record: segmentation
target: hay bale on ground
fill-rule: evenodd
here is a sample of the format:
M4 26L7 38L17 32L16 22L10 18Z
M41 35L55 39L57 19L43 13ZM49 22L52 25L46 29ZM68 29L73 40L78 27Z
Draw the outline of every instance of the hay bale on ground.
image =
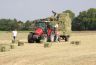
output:
M51 45L51 43L45 42L44 44L44 48L50 47Z
M75 41L75 45L79 45L80 43L80 41Z
M15 43L15 40L12 40L12 43Z
M75 44L75 41L71 41L70 44Z
M10 47L12 49L13 49L17 46L15 44L11 44Z
M12 40L13 45L14 44L17 44L18 42L18 40Z
M8 44L0 44L0 52L5 52L10 50L10 45Z
M24 42L18 41L18 46L24 46Z
M79 45L80 43L80 41L71 41L70 44L72 44Z

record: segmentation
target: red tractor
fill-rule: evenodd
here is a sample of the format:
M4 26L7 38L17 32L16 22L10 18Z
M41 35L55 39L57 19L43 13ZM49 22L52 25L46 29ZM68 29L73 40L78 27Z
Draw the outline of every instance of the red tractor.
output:
M41 39L47 38L46 42L47 41L50 40L50 36L51 34L54 30L54 28L50 22L48 21L38 20L40 21L36 21L35 24L35 31L34 32L30 32L28 35L28 43L32 43L37 42L35 43L40 43Z

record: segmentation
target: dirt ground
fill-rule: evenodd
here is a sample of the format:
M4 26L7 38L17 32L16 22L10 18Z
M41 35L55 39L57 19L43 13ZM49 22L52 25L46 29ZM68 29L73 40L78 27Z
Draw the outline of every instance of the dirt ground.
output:
M96 65L96 32L86 31L88 32L72 32L69 42L63 42L65 41L57 42L52 42L54 43L50 42L51 46L47 48L44 48L44 44L31 44L27 43L27 37L28 33L18 33L17 40L19 40L25 43L25 45L23 46L16 46L16 48L6 52L0 52L0 65ZM0 33L0 44L3 43L1 44L5 43L10 44L12 39L11 33L7 32L8 33ZM72 41L80 41L80 44L79 45L71 44Z

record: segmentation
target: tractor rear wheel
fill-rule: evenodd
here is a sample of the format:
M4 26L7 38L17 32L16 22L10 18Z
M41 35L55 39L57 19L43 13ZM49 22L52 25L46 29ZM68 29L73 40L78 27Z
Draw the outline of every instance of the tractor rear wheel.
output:
M34 43L33 34L33 32L30 32L28 35L28 43Z

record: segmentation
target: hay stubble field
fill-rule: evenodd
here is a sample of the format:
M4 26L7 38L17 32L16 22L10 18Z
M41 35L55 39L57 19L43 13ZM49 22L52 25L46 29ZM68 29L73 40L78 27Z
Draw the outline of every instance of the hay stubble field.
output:
M53 42L51 46L52 47L46 48L44 48L43 44L28 44L27 41L27 37L28 33L22 32L18 33L17 40L23 41L26 44L23 46L19 46L21 47L17 46L16 48L6 52L0 52L0 65L96 65L96 32L94 31L88 31L84 32L85 31L81 32L72 32L71 37L69 41L70 42L63 42L65 41L57 42ZM12 40L12 34L9 32L0 32L0 44L1 44L5 43L10 44ZM80 41L80 44L79 45L71 44L70 45L71 41Z

